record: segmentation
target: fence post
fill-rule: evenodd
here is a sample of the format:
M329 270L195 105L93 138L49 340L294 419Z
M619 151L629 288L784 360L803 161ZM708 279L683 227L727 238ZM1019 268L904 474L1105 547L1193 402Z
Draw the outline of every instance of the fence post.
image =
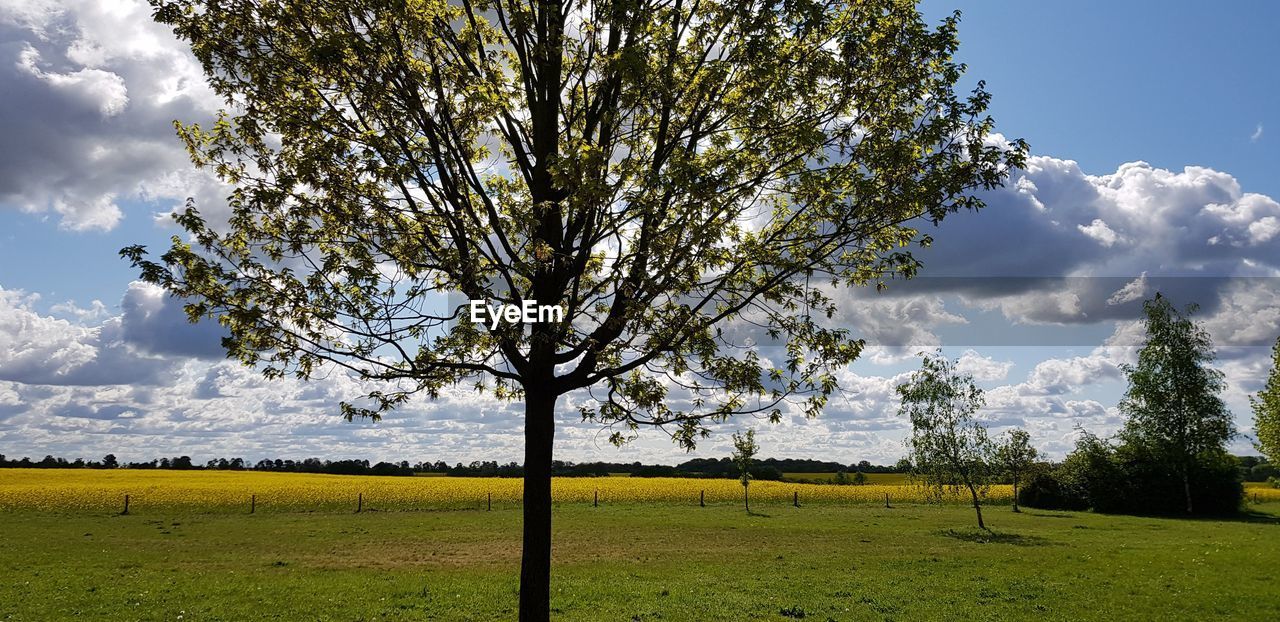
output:
M362 507L363 497L362 493L358 493L358 503L356 513L361 513L362 511Z
M885 507L886 509L891 508L890 502L890 498L889 493L885 493Z
M256 494L252 495L251 496L251 508L250 512L251 514L255 513L256 509Z
M797 508L801 507L798 501L798 491L793 491L793 506Z
M593 507L598 507L598 489L594 490Z
M124 494L124 506L121 515L129 515L129 510L130 498L129 494Z
M700 493L700 507L706 507L705 502L705 490L701 490Z
M490 491L488 494L487 505L487 510L485 511L491 511L492 507L492 494Z

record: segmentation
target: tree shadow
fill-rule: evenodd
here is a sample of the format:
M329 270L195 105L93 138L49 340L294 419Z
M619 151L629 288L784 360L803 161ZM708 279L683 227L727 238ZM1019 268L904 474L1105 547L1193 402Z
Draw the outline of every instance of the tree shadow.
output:
M1149 513L1093 512L1102 516L1130 516L1134 517L1178 521L1215 522L1236 522L1262 524L1280 524L1280 514L1253 510L1243 510L1234 514L1199 514L1195 515L1160 513Z
M1061 513L1039 512L1031 512L1024 512L1026 515L1045 518L1074 518L1074 515L1070 514Z
M1044 546L1051 543L1048 539L1037 536L1029 536L1011 533L1004 533L978 529L959 530L955 529L948 529L935 532L940 536L981 544L1005 544L1017 546Z
M753 510L746 513L749 517L772 518L772 515L759 512Z
M1221 515L1219 516L1211 515L1180 517L1175 516L1171 517L1165 516L1161 518L1171 518L1187 520L1206 521L1217 521L1250 523L1280 525L1280 515L1252 510L1248 510L1232 515Z

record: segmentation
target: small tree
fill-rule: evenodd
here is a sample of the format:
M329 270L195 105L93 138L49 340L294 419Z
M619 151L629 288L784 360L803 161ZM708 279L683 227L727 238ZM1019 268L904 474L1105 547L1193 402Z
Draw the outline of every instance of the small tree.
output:
M954 362L943 357L940 350L932 354L924 354L922 368L913 373L909 381L896 387L901 399L900 414L909 416L912 426L912 434L906 443L917 474L941 496L944 490L969 490L979 527L985 530L980 499L989 487L992 446L985 428L972 417L984 403L983 393L974 383L971 375L958 373Z
M1222 372L1208 366L1215 357L1208 332L1188 317L1198 308L1191 304L1180 314L1166 298L1158 293L1144 304L1147 341L1139 352L1137 365L1122 365L1130 385L1118 408L1128 417L1121 434L1122 440L1146 453L1180 479L1188 514L1193 512L1191 475L1200 463L1225 455L1225 444L1235 433L1231 415L1219 394L1225 387Z
M1257 438L1255 445L1258 450L1268 457L1270 463L1280 463L1280 339L1278 339L1273 349L1273 364L1265 387L1257 394L1256 398L1251 397L1250 401L1255 419L1255 430Z
M1029 433L1021 429L1014 429L1009 431L1004 439L996 449L996 463L1006 477L1010 479L1013 489L1013 500L1012 507L1014 512L1019 512L1018 497L1020 485L1027 477L1038 455L1037 451L1030 443Z
M750 481L752 477L750 469L754 456L758 451L759 447L754 438L754 429L748 429L745 434L734 433L732 437L734 448L732 455L732 460L739 470L740 480L744 488L744 506L748 514L750 514L748 491Z

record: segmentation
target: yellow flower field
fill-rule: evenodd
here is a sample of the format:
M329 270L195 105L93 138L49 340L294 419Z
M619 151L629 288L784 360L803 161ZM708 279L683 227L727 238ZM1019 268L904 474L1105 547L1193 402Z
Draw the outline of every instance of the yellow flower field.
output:
M1263 503L1280 501L1280 488L1276 488L1265 482L1245 482L1244 487L1246 501Z
M0 510L25 510L87 512L120 511L125 493L129 495L131 512L168 509L205 510L248 510L251 496L256 496L257 511L322 511L353 510L361 494L365 509L392 510L483 508L491 495L495 506L518 504L522 488L520 479L498 478L346 476L313 474L221 471L33 469L0 469ZM740 503L742 491L738 480L714 479L602 477L598 478L558 478L553 481L553 495L556 503L591 503L598 490L600 503L696 504L704 490L707 504ZM797 492L801 503L883 503L887 493L892 503L918 503L927 501L927 491L915 485L877 485L847 486L759 481L750 485L752 503L769 504L789 503ZM1010 486L992 486L988 499L989 503L1006 503L1012 498ZM951 495L947 502L964 502L962 497Z

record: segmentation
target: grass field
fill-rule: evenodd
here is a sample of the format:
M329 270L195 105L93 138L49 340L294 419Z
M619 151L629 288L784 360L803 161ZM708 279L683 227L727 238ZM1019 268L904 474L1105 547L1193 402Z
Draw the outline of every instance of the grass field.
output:
M610 506L566 505L556 508L552 604L556 620L815 620L1024 619L1049 620L1108 619L1280 619L1280 516L1259 513L1234 521L1156 519L1059 512L987 510L995 536L974 530L972 513L959 506L758 506L760 515L748 516L733 505L698 507L630 504ZM41 621L69 619L138 620L513 620L517 598L520 516L516 508L414 512L227 514L165 513L151 516L25 512L0 512L0 619Z
M741 511L738 483L730 479L700 508L691 496L718 480L598 479L557 480L552 604L556 620L681 620L1154 619L1280 619L1280 506L1265 501L1237 520L1179 520L1031 510L1015 515L999 500L985 510L991 533L975 530L972 510L959 505L923 505L900 499L891 510L836 493L911 488L882 483L856 486L754 483L752 516ZM354 477L259 473L1 470L0 492L0 620L499 620L514 619L520 549L520 512L514 500L519 480ZM477 501L477 491L514 485L489 512ZM268 497L251 516L242 502L250 489ZM126 488L136 500L130 515L120 516L116 504ZM359 489L371 497L359 515L348 502ZM790 506L795 489L812 502ZM590 505L596 489L605 490L600 508ZM1248 488L1260 495L1276 489Z

